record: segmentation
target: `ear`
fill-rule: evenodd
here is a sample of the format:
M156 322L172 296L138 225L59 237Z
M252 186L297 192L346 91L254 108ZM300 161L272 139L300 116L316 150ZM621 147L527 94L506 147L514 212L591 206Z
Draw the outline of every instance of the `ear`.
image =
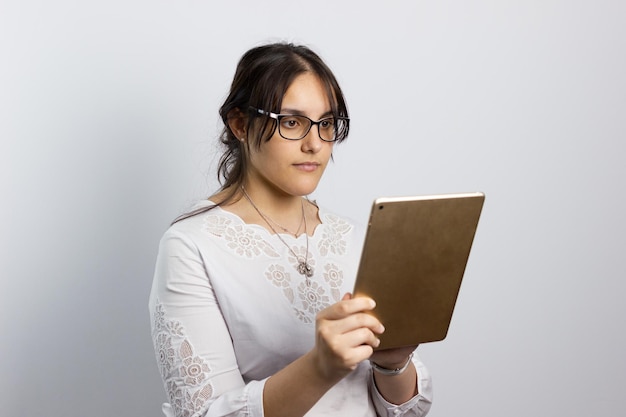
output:
M247 119L243 112L242 112L237 108L230 111L227 116L228 124L229 128L236 138L237 138L243 142L246 138L247 133L246 129Z

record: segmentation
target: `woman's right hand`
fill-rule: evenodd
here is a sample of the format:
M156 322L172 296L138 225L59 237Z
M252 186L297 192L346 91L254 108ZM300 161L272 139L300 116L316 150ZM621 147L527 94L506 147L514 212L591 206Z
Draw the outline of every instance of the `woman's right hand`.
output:
M375 308L375 303L371 298L365 297L352 298L351 294L347 293L340 301L319 312L316 319L316 344L314 350L317 368L324 378L339 380L355 369L360 362L369 358L373 354L373 349L379 345L378 335L383 334L384 328L378 319L366 312Z

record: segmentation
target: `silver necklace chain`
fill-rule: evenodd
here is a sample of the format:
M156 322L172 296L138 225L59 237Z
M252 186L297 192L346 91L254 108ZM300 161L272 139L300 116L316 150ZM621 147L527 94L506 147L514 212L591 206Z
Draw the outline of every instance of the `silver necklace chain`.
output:
M304 208L304 201L301 200L302 214L302 219L301 224L304 223L304 232L306 240L306 251L304 259L295 253L289 244L287 244L277 231L273 228L272 223L276 224L286 231L291 233L270 218L257 207L242 185L241 187L243 194L257 212L283 244L286 246L298 262L297 270L300 274L305 276L307 285L310 285L309 278L313 276L314 270L312 266L308 264L309 242L306 219Z
M295 233L290 231L289 229L283 226L256 208L257 212L268 221L272 223L276 226L278 227L285 232L290 234L297 238L299 237L299 232L302 226L305 221L304 210L304 206L303 209L303 214L300 223L297 228Z

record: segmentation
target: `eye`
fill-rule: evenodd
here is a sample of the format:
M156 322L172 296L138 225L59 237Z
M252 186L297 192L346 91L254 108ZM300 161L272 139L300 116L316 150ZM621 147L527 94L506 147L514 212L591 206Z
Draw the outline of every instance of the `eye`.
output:
M321 120L319 123L320 127L324 129L329 129L333 128L335 123L334 118L328 118Z
M281 126L288 129L298 129L303 124L298 116L283 116L281 120Z

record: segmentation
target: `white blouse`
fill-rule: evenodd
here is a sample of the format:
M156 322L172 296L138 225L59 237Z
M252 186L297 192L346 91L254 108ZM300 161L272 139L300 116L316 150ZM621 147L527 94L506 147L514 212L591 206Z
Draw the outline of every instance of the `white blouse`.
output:
M161 240L149 305L153 339L159 367L170 402L163 405L164 414L169 417L214 416L263 416L263 390L266 379L313 348L316 313L339 300L344 293L352 291L362 246L363 230L345 219L319 208L321 223L308 240L308 262L315 270L309 281L297 271L298 262L293 253L303 257L307 252L307 237L280 234L285 243L261 226L244 223L238 216L218 207L181 221L170 227ZM432 398L431 381L427 371L416 354L413 359L418 372L418 395L403 405L393 405L384 400L375 387L369 362L365 361L324 395L306 416L424 416L429 410ZM195 208L213 204L206 200Z

